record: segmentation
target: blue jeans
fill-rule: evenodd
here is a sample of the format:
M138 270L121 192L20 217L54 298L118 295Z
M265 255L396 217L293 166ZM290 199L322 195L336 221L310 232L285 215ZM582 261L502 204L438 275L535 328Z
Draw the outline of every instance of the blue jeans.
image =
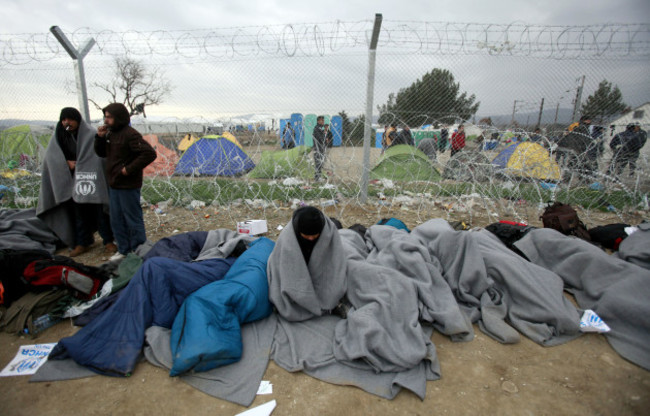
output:
M110 219L111 225L117 244L119 253L126 254L133 251L140 245L146 241L146 235L143 217L143 213L140 203L141 189L119 189L109 188L110 204Z

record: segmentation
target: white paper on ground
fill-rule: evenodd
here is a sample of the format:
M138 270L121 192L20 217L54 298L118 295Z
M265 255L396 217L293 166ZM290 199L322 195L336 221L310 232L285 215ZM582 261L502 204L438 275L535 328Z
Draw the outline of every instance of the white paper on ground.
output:
M262 380L256 394L259 395L273 394L272 384L268 381Z
M50 343L46 344L42 344L26 345L20 346L16 355L12 360L0 373L1 377L10 376L31 375L35 374L39 367L45 363L49 354L56 344L57 343Z
M588 309L583 312L580 323L580 328L581 332L596 332L601 333L610 331L610 327L592 310Z
M237 416L269 416L276 407L276 399L266 403L245 411L236 415Z

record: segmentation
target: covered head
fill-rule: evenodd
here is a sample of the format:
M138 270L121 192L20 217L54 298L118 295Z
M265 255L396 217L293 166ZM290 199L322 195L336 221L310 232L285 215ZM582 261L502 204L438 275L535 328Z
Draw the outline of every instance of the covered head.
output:
M114 119L114 124L111 126L109 126L112 131L117 131L129 125L130 121L130 115L128 110L123 104L119 103L112 103L102 109L102 111L105 117L108 112Z
M321 211L313 206L306 206L298 209L294 212L292 220L293 226L297 236L303 235L308 236L312 236L320 234L325 224L325 218Z
M71 107L66 107L62 109L60 114L59 121L63 121L64 119L68 119L76 121L78 123L80 123L82 119L81 113L75 108Z

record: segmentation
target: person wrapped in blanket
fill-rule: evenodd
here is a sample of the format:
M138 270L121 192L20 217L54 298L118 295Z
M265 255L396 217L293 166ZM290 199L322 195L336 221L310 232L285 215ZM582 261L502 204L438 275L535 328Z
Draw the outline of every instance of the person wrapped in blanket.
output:
M347 290L346 279L346 257L336 224L315 207L307 206L296 209L291 220L279 235L275 248L269 258L267 273L269 284L269 297L271 302L282 317L290 321L302 321L315 317L333 313L345 316L347 308L343 299ZM299 252L303 256L295 256Z

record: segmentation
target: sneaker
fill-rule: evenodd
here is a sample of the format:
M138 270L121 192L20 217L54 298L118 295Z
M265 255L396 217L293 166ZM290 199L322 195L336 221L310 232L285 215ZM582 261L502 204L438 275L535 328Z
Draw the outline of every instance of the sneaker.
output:
M124 259L127 256L121 253L117 252L116 253L112 255L109 259L109 261L116 261Z
M113 254L117 252L118 251L118 247L113 243L109 243L104 245L104 253L107 254Z
M88 251L90 247L86 246L77 245L74 249L70 251L69 256L70 257L75 257L80 255Z

